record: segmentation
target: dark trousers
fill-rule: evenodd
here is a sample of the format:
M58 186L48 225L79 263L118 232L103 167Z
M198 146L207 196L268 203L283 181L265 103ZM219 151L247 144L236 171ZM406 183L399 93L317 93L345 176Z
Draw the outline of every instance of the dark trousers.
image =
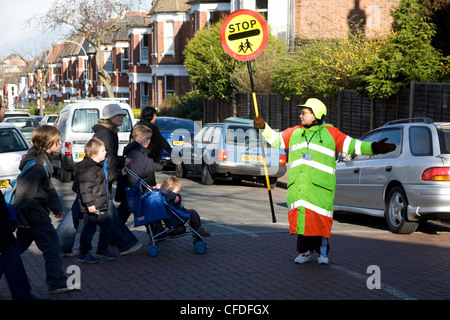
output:
M330 249L329 244L329 239L319 236L308 236L298 235L297 242L297 251L300 253L306 253L307 251L314 252L322 256L327 257Z
M13 245L8 247L0 248L0 279L4 273L13 300L29 300L35 298L31 293L31 288L23 263L21 258L19 249L17 245Z
M111 212L106 211L97 215L98 214L85 214L84 219L86 219L84 226L80 235L80 245L79 252L83 255L89 252L92 248L92 241L93 237L96 232L97 224L100 228L99 238L96 253L101 254L105 254L108 248L110 242L112 238L112 216Z
M67 277L66 276L62 269L62 262L59 239L55 229L51 223L47 223L43 224L30 226L27 228L22 228L18 229L17 234L18 246L21 254L32 244L33 240L39 249L43 254L45 261L46 281L50 291L55 290L66 286Z
M113 203L113 201L109 201L108 210L112 215L112 226L113 232L111 242L111 244L117 246L120 252L126 251L138 243L138 239L134 235L119 216L117 209Z

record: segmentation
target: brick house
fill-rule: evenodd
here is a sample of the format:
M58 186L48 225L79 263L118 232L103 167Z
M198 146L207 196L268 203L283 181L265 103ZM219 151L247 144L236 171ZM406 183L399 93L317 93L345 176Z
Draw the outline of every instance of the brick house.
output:
M390 12L401 0L261 0L155 0L148 13L128 13L124 19L124 27L106 46L104 61L105 67L111 75L113 90L116 97L127 97L132 108L141 108L147 105L159 107L170 93L181 95L195 89L184 66L184 58L183 51L188 40L200 30L219 20L223 16L239 9L251 9L257 11L266 18L272 34L285 41L293 48L296 39L343 38L359 27L370 38L390 31L392 20ZM73 35L59 48L53 48L48 61L53 70L48 80L49 94L48 98L55 102L75 96L106 96L106 89L97 79L94 53L83 37ZM55 81L60 83L52 92Z

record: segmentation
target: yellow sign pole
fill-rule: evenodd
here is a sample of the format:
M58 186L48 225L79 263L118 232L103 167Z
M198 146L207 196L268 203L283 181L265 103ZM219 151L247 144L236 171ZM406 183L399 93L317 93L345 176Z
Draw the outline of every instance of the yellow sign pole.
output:
M268 29L265 21L257 12L246 9L242 9L233 12L223 21L220 32L221 43L226 53L236 60L247 61L248 72L249 72L255 115L259 117L259 114L250 61L263 52L268 40ZM272 217L272 222L276 222L268 172L263 139L261 130L259 130L259 138L264 167L267 188L270 202Z
M277 222L275 214L274 209L271 190L269 176L267 167L267 163L266 159L263 139L261 130L259 130L259 135L260 147L262 154L266 183L267 188L270 202L272 218L272 222L275 223ZM259 112L257 102L254 86L252 73L250 60L247 61L247 66L250 78L251 87L254 107L255 111L255 116L257 117L259 116Z

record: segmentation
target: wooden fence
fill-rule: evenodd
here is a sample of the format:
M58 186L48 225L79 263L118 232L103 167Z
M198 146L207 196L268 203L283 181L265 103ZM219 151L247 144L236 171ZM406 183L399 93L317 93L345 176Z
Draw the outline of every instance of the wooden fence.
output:
M358 96L354 90L341 90L337 96L330 98L320 98L327 106L328 112L325 121L337 127L343 132L354 137L359 137L371 129L381 126L389 121L403 118L418 117L430 117L434 122L445 121L450 122L450 83L423 83L412 81L409 89L405 89L388 99L374 99ZM261 115L272 128L282 130L300 123L299 118L300 109L296 106L305 102L306 99L295 99L287 100L273 93L256 94L257 98L258 109ZM253 119L255 113L251 94L238 94L233 97L232 101L215 101L204 99L203 123L221 122L228 117L236 117Z

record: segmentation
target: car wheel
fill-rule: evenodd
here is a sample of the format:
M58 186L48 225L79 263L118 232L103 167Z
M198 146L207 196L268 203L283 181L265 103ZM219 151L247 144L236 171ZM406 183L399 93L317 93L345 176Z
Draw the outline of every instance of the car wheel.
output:
M175 167L175 172L177 177L180 178L185 178L187 174L187 171L183 165L184 164L176 164Z
M419 222L410 222L406 220L406 214L408 205L408 201L405 193L402 187L396 186L390 190L386 199L386 203L385 216L389 229L394 233L403 234L409 234L415 232L418 226Z
M208 166L206 165L204 165L202 171L202 183L206 185L211 185L214 183L214 179L211 174Z

